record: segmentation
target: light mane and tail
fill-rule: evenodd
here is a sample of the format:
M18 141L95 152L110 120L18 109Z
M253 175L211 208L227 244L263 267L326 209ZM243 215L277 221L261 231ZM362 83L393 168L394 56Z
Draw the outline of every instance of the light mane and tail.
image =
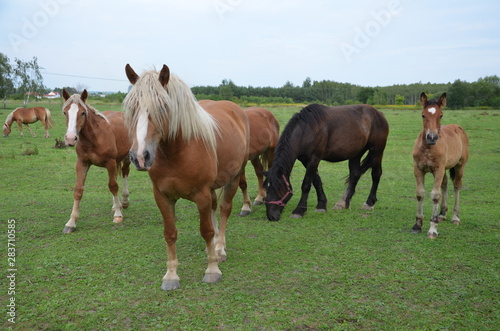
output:
M13 120L13 115L16 110L20 108L19 106L18 108L17 108L10 113L7 117L5 122L4 125L9 126L12 124Z
M97 115L101 117L106 120L106 121L109 125L110 123L106 116L101 113L96 109L88 104L84 103L81 99L81 97L79 94L75 94L69 97L63 105L62 109L64 110L64 109L72 103L75 103L81 105L82 107L87 108L92 111ZM47 108L48 116L49 117L50 117L50 113Z
M48 127L48 128L53 129L54 127L54 123L51 117L51 113L49 109L45 108L46 114L46 120Z
M180 134L185 141L193 139L202 139L207 148L215 152L216 148L216 132L218 132L218 127L215 119L198 104L188 85L175 75L171 74L168 83L164 89L159 80L159 75L157 71L151 70L142 74L126 97L123 102L123 106L125 110L125 122L131 136L134 135L140 114L146 112L154 126L160 133L164 139L172 140Z

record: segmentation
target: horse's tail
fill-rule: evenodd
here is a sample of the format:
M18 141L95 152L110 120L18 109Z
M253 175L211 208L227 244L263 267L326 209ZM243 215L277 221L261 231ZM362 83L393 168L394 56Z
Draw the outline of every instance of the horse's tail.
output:
M455 179L456 171L455 173L455 168L450 168L449 173L450 173L450 177L452 181Z
M361 174L362 175L368 171L372 166L373 157L373 153L370 151L369 151L365 158L362 161L360 166ZM349 175L347 175L345 181L346 184L350 183L349 182Z
M122 177L123 173L122 172L122 161L120 161L116 163L116 176L118 177Z
M50 129L54 128L54 123L52 119L50 110L46 108L45 107L46 116L46 120L47 124Z

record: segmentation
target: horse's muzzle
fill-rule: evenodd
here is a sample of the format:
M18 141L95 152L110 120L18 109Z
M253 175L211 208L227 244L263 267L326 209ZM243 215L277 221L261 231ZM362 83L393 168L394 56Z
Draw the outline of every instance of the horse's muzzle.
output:
M435 145L438 139L438 134L432 133L430 133L426 135L426 143L429 145Z
M129 158L131 162L132 163L133 163L137 170L142 171L148 171L151 166L154 160L154 152L153 154L146 150L143 153L137 154L137 152L133 150L129 150Z
M66 146L75 146L78 140L78 136L74 135L65 135L64 139Z

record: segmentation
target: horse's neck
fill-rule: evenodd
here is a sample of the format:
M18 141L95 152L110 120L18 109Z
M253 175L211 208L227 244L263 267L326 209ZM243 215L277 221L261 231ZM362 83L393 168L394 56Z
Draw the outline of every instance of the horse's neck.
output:
M90 109L87 113L88 118L80 133L80 139L83 139L93 144L94 145L100 143L99 137L102 133L110 128L103 127L107 125L106 120L92 111Z

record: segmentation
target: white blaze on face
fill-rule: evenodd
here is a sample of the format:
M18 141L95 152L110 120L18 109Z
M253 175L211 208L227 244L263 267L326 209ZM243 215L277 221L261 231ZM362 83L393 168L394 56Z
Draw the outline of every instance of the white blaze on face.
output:
M68 139L72 139L76 138L77 135L77 131L76 126L77 120L78 106L74 103L73 103L68 111L68 124L66 136Z
M436 108L432 107L428 109L428 112L432 114L435 114L436 112Z
M145 149L145 140L147 135L148 125L148 115L144 112L139 115L136 131L137 147L138 147L137 152L138 157L142 156Z

